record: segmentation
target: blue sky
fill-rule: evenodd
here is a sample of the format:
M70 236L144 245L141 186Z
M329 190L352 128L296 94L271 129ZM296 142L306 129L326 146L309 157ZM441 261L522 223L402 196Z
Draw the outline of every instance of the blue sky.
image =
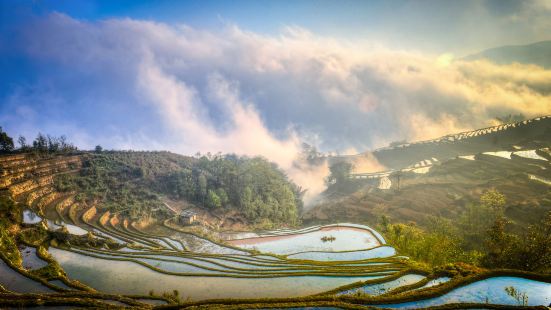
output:
M13 24L20 24L33 17L46 15L52 12L62 12L74 18L91 21L114 18L128 18L157 21L174 24L183 23L199 28L216 29L228 23L234 23L245 29L267 34L277 34L283 26L296 25L313 31L320 34L355 39L368 39L381 41L387 44L402 48L429 50L437 52L445 52L466 53L501 45L529 43L543 39L549 39L547 34L529 30L521 21L502 32L497 30L505 25L504 20L520 13L533 2L536 12L540 1L518 1L513 0L451 1L428 0L424 1L399 0L373 1L352 0L336 1L323 0L315 1L272 1L268 0L222 1L176 1L172 0L146 1L141 0L99 1L51 1L39 0L27 1L5 0L0 6L4 23Z
M302 142L313 144L325 151L355 152L382 146L392 141L428 139L439 135L489 125L495 115L523 112L529 116L551 113L549 92L541 91L548 86L549 70L527 66L511 66L462 61L462 56L496 46L528 43L549 39L551 7L546 1L274 1L7 1L0 2L0 125L13 136L21 134L31 140L39 131L56 135L65 134L81 148L90 148L99 143L108 148L165 149L187 154L222 151L265 156L283 165L290 165Z

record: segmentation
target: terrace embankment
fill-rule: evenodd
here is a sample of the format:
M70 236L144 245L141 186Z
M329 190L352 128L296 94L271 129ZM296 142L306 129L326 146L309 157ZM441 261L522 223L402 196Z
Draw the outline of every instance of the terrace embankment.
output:
M83 154L42 157L30 155L17 155L0 158L2 190L8 201L0 216L2 238L0 256L10 270L19 274L17 281L39 292L34 295L24 289L18 294L15 284L0 290L0 306L18 307L33 306L62 306L108 308L152 308L160 303L162 308L220 308L226 306L238 309L251 308L322 306L332 305L347 308L367 308L371 305L393 304L444 295L457 286L473 283L484 270L461 271L456 273L435 271L401 256L375 231L365 226L346 224L257 232L261 242L271 243L266 249L248 248L245 244L231 245L203 227L180 226L172 214L159 218L151 217L148 221L136 219L123 205L111 209L104 201L82 199L78 191L60 190L59 176L78 175L85 166ZM379 296L341 294L344 290L383 286L386 282L390 290ZM446 283L432 283L444 277L448 279ZM29 264L35 258L40 264ZM25 219L20 219L25 207ZM234 298L255 298L238 300Z

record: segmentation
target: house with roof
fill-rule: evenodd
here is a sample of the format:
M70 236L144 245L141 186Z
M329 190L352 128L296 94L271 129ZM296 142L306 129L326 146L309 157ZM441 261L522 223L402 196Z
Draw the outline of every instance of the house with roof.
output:
M178 223L182 225L190 225L197 221L197 215L194 211L190 210L183 210L178 216Z

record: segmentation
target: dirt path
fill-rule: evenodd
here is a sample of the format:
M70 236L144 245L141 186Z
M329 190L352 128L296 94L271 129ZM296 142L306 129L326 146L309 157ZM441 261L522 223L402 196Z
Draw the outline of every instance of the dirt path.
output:
M180 211L175 208L171 206L165 202L162 203L170 210L176 214L180 213L178 212Z

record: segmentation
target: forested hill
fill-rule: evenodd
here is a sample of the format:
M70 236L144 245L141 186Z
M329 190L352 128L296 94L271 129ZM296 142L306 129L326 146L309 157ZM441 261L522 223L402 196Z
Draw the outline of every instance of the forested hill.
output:
M148 215L154 210L163 210L160 196L166 196L174 200L186 201L196 206L210 210L229 209L240 211L250 223L267 222L296 224L301 206L300 189L289 181L283 172L275 165L261 158L250 158L231 155L206 155L195 157L188 157L166 152L109 152L99 154L95 153L83 155L83 168L78 174L67 174L57 178L58 191L79 191L79 198L88 202L101 201L104 208L116 211L120 210L133 217Z
M244 220L246 225L259 225L268 226L284 223L291 225L297 224L302 206L300 189L288 179L284 173L274 164L262 158L251 158L232 155L208 155L189 157L167 152L99 151L94 152L50 153L29 149L24 152L8 155L0 155L8 163L13 162L13 166L5 166L0 173L10 177L7 186L13 186L25 180L32 178L38 190L45 188L55 194L52 199L59 199L70 196L77 204L87 208L96 208L98 213L107 211L135 221L154 218L158 220L174 216L174 212L164 203L170 201L210 213L214 212L219 215L229 212Z

